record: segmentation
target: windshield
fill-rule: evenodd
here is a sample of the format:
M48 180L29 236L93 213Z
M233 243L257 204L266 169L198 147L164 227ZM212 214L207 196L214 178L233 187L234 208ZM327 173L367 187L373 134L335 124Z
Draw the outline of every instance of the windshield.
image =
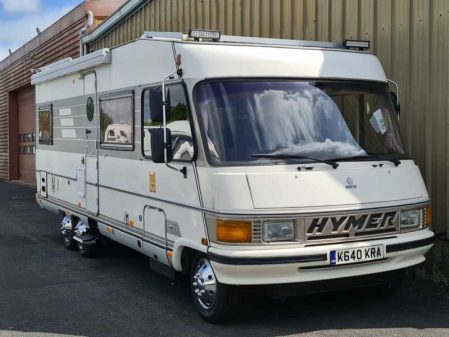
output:
M199 83L194 94L207 155L211 163L217 165L259 163L271 160L256 155L258 154L303 156L323 160L355 157L359 160L372 155L384 155L404 157L405 151L399 134L396 116L386 84L370 82L271 80L211 80Z

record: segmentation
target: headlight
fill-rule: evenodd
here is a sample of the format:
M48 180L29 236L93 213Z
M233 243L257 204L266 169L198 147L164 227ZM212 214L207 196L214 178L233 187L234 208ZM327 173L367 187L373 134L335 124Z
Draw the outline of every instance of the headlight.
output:
M419 228L421 225L421 220L420 211L418 210L404 210L406 211L401 211L400 219L400 223L401 229L412 229Z
M263 223L263 241L265 242L286 241L290 241L294 240L294 226L293 221L289 221L275 222L268 221Z

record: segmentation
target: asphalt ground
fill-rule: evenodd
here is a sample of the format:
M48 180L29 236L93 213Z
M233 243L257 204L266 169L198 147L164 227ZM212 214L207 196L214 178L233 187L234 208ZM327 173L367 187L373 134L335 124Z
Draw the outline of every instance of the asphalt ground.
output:
M60 237L58 216L39 208L35 202L33 188L0 181L0 336L90 336L94 337L129 336L259 336L449 336L449 288L410 275L396 296L387 300L378 299L351 291L330 293L292 298L282 301L274 301L252 293L245 294L238 318L223 325L212 325L203 321L195 312L186 281L181 280L173 282L150 270L145 257L119 245L111 245L96 259L83 258L76 252L66 250Z

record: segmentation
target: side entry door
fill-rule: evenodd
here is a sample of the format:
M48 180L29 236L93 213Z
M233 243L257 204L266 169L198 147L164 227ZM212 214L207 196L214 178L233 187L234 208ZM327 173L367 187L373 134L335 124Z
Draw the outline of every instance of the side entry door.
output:
M99 130L99 117L97 93L96 76L96 72L91 72L84 75L84 98L83 100L86 113L85 116L85 166L86 188L86 207L88 211L93 213L98 214L99 208L98 191L99 193L98 164Z

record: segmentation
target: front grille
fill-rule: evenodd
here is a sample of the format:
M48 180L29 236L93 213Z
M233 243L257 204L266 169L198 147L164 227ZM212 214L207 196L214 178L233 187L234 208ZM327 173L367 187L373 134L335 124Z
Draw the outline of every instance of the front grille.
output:
M261 243L262 241L262 222L260 221L254 221L252 225L252 242L255 243Z
M314 242L324 240L337 241L344 241L360 237L366 237L399 232L399 213L396 209L390 211L379 211L371 213L360 213L340 215L332 215L309 217L305 218L305 229L304 233L306 242Z

